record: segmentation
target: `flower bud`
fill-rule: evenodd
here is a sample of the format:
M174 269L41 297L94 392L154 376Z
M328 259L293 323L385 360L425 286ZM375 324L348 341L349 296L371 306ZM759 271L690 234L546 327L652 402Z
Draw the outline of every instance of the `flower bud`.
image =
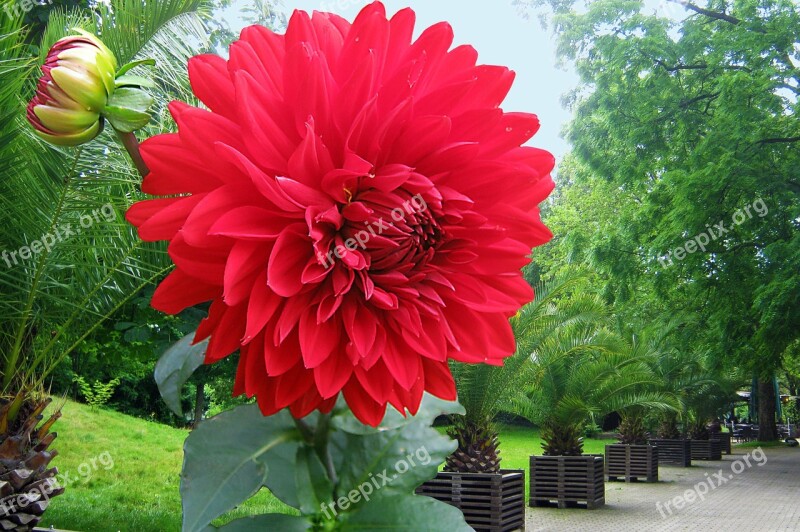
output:
M36 94L27 107L27 117L38 136L53 144L63 146L76 146L94 139L103 129L102 114L115 88L115 79L118 66L115 56L96 36L77 29L80 35L63 38L56 42L47 55L38 84Z

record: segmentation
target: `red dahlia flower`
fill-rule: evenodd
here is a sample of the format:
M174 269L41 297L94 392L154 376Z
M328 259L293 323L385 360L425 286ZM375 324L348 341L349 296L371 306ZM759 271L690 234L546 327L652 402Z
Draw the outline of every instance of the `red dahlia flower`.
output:
M152 305L168 314L213 299L209 314L198 330L197 339L210 338L205 361L209 364L240 350L236 392L256 397L265 416L287 407L297 417L332 408L340 391L359 420L374 426L381 422L387 403L416 414L424 390L447 400L457 396L447 360L498 365L516 349L508 319L534 296L520 272L532 248L552 237L540 220L538 206L552 190L553 157L546 151L522 146L540 127L534 114L504 113L499 107L510 88L515 74L499 66L476 66L477 53L470 45L450 49L454 34L446 22L433 26L412 43L415 13L407 8L388 20L379 1L363 10L352 25L334 14L295 12L284 36L258 26L246 28L231 48L229 61L210 54L193 58L188 67L193 90L209 111L174 102L171 109L180 133L155 136L143 144L142 153L151 170L142 190L164 198L139 202L127 214L145 241L167 240L176 269L158 288Z

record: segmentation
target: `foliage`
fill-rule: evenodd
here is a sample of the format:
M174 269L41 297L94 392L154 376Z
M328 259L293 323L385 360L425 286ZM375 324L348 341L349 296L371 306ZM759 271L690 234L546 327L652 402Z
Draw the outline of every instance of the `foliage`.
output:
M632 445L646 445L649 439L649 435L644 423L643 417L634 413L629 413L623 416L618 430L620 437L618 443Z
M460 511L428 497L413 495L417 486L437 474L438 466L454 449L454 442L429 426L440 414L454 414L462 409L457 403L447 403L426 395L417 415L405 417L397 411L389 411L379 428L371 428L358 421L342 402L331 414L314 413L302 420L293 420L288 411L264 418L257 405L241 406L205 422L192 432L186 442L181 488L183 503L183 531L204 530L214 519L244 502L265 486L280 500L299 511L300 516L280 514L254 516L222 528L234 530L260 530L271 527L293 530L345 530L393 528L401 521L406 529L469 530Z
M588 438L596 437L598 435L602 432L602 427L597 424L594 420L590 420L584 424L582 431L583 437Z
M658 316L684 312L697 316L694 333L684 348L741 371L740 376L755 373L766 383L778 369L788 347L800 336L800 149L800 129L796 113L800 91L800 8L790 0L753 0L682 2L684 15L667 19L665 9L654 12L638 0L598 0L587 3L568 0L520 0L516 3L539 9L555 30L560 59L574 65L583 83L564 98L575 114L566 134L575 147L559 171L561 190L546 222L562 237L552 247L552 268L565 258L596 268L603 294L624 321L644 327Z
M572 296L560 302L563 311L576 316L593 316L592 320L575 320L557 327L533 353L533 379L525 385L526 400L517 402L517 412L543 428L543 437L546 442L545 452L549 454L580 454L580 427L589 419L599 418L609 413L635 407L670 410L675 408L671 396L658 390L659 381L649 365L651 354L639 348L637 343L629 344L606 328L610 321L609 309L596 297L581 294Z
M131 417L106 409L94 410L80 403L67 401L62 412L69 423L60 423L57 438L59 454L52 464L70 478L69 488L47 511L41 527L65 530L128 530L142 532L159 532L181 530L181 512L179 486L183 444L188 431ZM499 426L504 449L504 468L527 469L532 449L541 443L539 431L531 428ZM289 513L293 510L282 503L266 490L262 489L257 496L214 522L217 527L252 514ZM585 440L585 452L600 454L609 440ZM113 457L113 466L108 469L98 460L96 469L91 467L91 460L106 451ZM87 471L85 476L78 471Z
M0 119L0 249L8 251L0 270L0 339L2 395L12 395L29 388L40 386L56 367L117 310L149 284L162 277L171 268L162 248L141 243L121 215L138 193L139 178L108 132L82 150L68 151L47 146L33 136L24 121L23 105L32 91L37 60L22 43L26 33L18 20L3 19L0 35ZM121 0L97 6L93 21L76 12L52 11L40 45L41 55L71 27L82 27L93 32L103 31L103 38L121 62L146 56L157 58L159 64L153 74L159 85L157 97L160 110L170 98L187 94L185 59L202 49L205 32L199 17L207 3L199 0L171 0L147 3L130 0ZM166 130L171 126L163 120L150 126L148 133Z
M115 378L105 384L97 380L91 385L78 375L75 380L80 392L86 400L87 404L94 408L104 406L110 399L116 387L120 382L120 378Z

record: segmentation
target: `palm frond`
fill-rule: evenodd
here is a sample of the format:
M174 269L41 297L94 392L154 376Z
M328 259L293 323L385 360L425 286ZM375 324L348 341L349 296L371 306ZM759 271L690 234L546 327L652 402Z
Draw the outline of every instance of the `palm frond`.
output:
M40 382L59 360L142 288L164 276L171 266L162 246L141 243L122 215L139 196L139 177L109 130L80 150L61 150L43 144L30 131L22 118L26 93L30 88L30 68L18 67L13 73L15 91L0 90L0 96L13 99L14 118L0 124L0 139L9 139L0 170L0 240L7 250L17 250L48 238L55 242L31 258L16 261L10 268L0 263L0 313L0 349L4 365L3 382L5 390L34 373ZM139 2L122 0L101 8L97 21L87 21L71 12L55 12L43 38L44 50L68 28L80 24L84 27L100 24L105 40L123 62L148 55L159 60L153 76L157 81L158 119L145 130L148 135L170 130L174 127L164 111L168 101L174 98L190 99L185 60L208 47L200 15L209 3L198 1Z

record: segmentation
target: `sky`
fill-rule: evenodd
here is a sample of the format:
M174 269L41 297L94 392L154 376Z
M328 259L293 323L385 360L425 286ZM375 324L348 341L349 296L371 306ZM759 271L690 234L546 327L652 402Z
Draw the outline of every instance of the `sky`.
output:
M570 113L561 106L561 96L579 84L577 76L556 66L555 43L550 33L542 28L536 17L524 18L510 0L495 0L491 2L472 0L384 0L387 11L392 14L405 7L412 7L417 12L417 33L439 21L447 21L454 27L455 45L470 44L479 51L479 63L507 66L517 73L516 81L503 107L505 111L537 113L542 124L539 132L529 144L548 150L560 161L570 147L561 137L563 126L570 120ZM352 21L364 5L369 4L368 0L283 0L283 8L288 16L294 9L327 11L334 12ZM246 5L247 0L238 0L233 4Z

